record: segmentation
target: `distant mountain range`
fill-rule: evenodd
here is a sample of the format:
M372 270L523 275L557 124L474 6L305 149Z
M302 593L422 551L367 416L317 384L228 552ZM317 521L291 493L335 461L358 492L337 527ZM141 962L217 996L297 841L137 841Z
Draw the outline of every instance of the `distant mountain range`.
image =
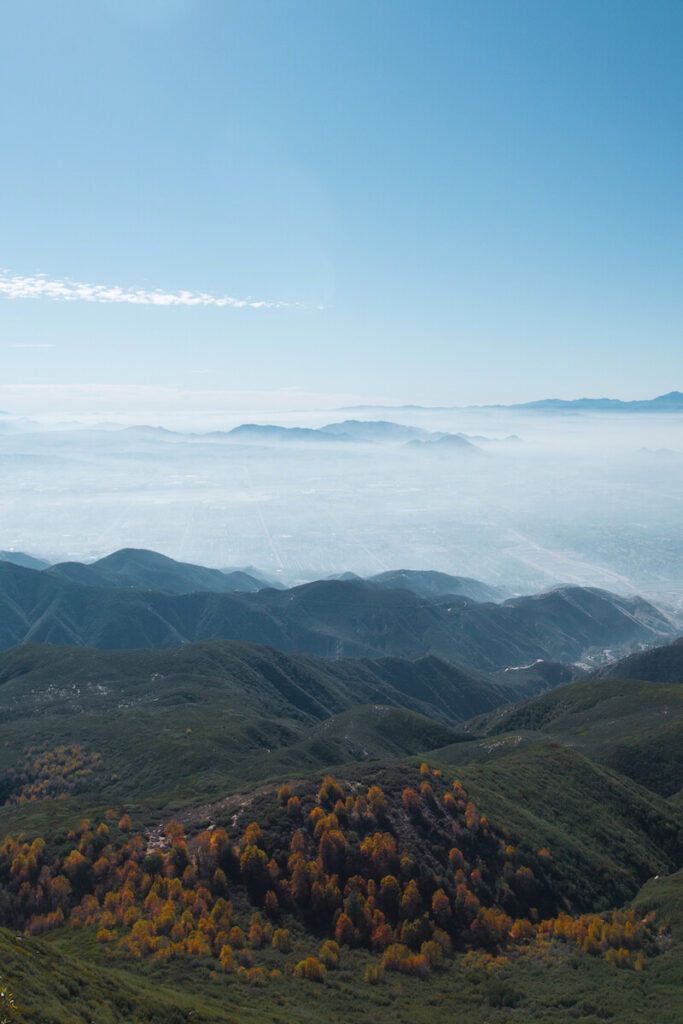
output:
M586 411L629 412L683 412L683 392L673 391L651 399L628 401L606 398L582 398L573 400L547 399L509 405L457 406L425 406L412 404L391 406L383 405L374 406L368 405L361 405L346 407L341 411L402 410L446 411L461 409L502 409L540 411Z
M577 410L600 411L637 412L683 412L683 394L679 391L673 391L649 400L624 401L616 399L601 398L597 399L583 398L569 401L557 399L548 399L510 406L510 408L545 410Z
M361 420L346 420L342 422L328 424L319 428L286 427L266 424L243 424L229 431L195 435L203 438L253 444L259 444L280 442L327 443L406 444L414 447L430 444L447 445L460 450L478 451L477 446L463 435L429 431L418 427L404 425L382 420L365 421Z
M200 433L176 431L161 427L142 424L126 427L104 424L85 428L75 424L62 424L56 431L94 435L110 435L106 438L109 442L112 436L123 435L127 438L148 442L205 442L253 445L267 445L283 443L302 444L381 444L421 446L435 445L457 451L466 451L471 454L480 451L478 445L471 442L495 443L495 439L480 437L472 439L461 433L433 432L417 427L399 424L384 420L354 420L332 423L317 428L250 423L242 424L230 430L217 430ZM16 431L50 433L46 429L30 420L15 424Z
M261 582L247 574L226 574L176 562L152 552L121 551L87 567L74 562L40 571L0 561L0 649L27 642L73 644L104 649L165 648L214 637L229 640L270 645L283 651L299 651L330 658L411 657L426 653L479 670L490 671L537 661L573 662L591 658L609 649L615 657L640 645L650 645L672 637L677 625L651 604L639 598L625 598L592 588L564 587L543 594L494 602L502 594L475 581L439 574L401 571L369 580L323 580L286 590L262 589ZM250 590L236 590L236 582Z
M25 553L9 550L0 550L0 561L8 562L17 565L38 570L47 569L51 563Z
M178 561L154 551L143 549L124 548L91 563L63 562L52 564L22 552L0 550L0 560L27 568L47 571L52 575L88 586L110 586L162 591L170 594L252 592L267 588L284 589L283 585L271 579L252 567L220 570ZM480 601L499 601L512 595L502 588L488 585L477 580L434 571L401 569L370 576L367 581L381 587L407 590L424 597L458 596ZM359 581L363 578L354 573L345 573L330 579Z

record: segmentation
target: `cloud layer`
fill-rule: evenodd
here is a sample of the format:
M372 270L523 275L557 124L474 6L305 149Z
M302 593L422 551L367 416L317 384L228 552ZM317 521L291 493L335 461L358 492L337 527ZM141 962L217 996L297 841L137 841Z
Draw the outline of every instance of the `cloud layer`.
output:
M206 293L197 293L189 291L165 292L159 289L127 289L122 287L63 280L52 280L42 275L27 276L11 275L6 271L0 271L0 295L15 299L38 298L67 301L82 301L107 304L120 303L136 305L167 306L206 306L259 309L264 308L290 308L303 307L302 303L255 299L251 298L241 299L229 296L216 296Z
M320 410L334 410L366 400L385 403L387 395L368 395L346 392L318 392L297 387L254 390L194 386L127 384L55 384L46 372L43 382L24 384L5 384L0 378L0 409L7 414L36 418L45 424L76 416L96 424L104 418L131 425L145 423L183 429L226 429L244 422L246 414L253 421L271 422L275 413L283 417L277 421L296 425L319 425L330 420L326 416L321 419ZM310 422L301 416L306 412L315 414Z

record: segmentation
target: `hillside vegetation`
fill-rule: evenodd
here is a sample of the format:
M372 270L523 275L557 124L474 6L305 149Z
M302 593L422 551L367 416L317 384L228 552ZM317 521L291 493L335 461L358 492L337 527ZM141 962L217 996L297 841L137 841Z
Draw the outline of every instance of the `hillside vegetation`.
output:
M93 780L76 774L63 796L76 799L94 782L101 800L176 801L213 795L250 782L279 777L283 772L301 774L349 761L408 754L451 743L458 737L452 728L473 715L534 692L534 684L493 682L430 656L408 662L398 659L326 661L255 646L216 640L162 651L105 652L81 648L25 644L0 655L0 821L16 819L16 796L30 778L35 760L60 747L79 747L87 757L98 756L98 770Z
M675 826L660 806L643 819L644 793L608 777L591 783L589 765L577 771L570 752L549 749L510 758L503 774L493 778L474 768L473 785L492 797L491 809L476 804L467 779L452 780L425 763L379 767L361 783L359 771L264 789L249 799L202 809L210 817L199 823L190 815L140 835L123 808L111 809L98 820L84 820L46 845L40 837L7 838L0 847L1 916L12 932L0 932L6 1021L181 1021L191 1012L196 1021L271 1020L309 1021L321 1013L334 1019L430 1021L435 1006L467 1008L468 1020L484 1021L512 1006L517 1020L561 1021L572 1006L583 1020L636 1020L670 983L656 965L667 953L660 940L670 925L639 909L597 913L586 908L615 894L609 859L621 847L619 870L625 885L627 863L633 875L672 863L666 850ZM602 862L591 891L577 887L574 875L597 864L570 865L583 842L558 859L554 846L535 847L540 837L566 841L548 812L556 795L542 790L550 768L563 772L564 828L580 825L587 795L603 809L603 823L596 822L592 855ZM632 816L631 831L615 836L612 850L599 854L600 828L611 834L618 805L623 817ZM523 808L515 811L517 794L508 791L514 776L529 795ZM674 1022L677 1006L672 1002L657 1019ZM513 811L511 826L497 816L503 809Z

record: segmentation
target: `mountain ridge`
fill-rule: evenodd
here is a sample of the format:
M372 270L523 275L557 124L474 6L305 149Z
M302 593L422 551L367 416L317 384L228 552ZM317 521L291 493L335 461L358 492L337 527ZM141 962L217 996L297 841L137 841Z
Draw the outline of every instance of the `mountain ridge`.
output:
M672 635L675 626L658 609L639 598L625 598L592 588L569 587L497 603L481 603L462 597L427 599L404 589L385 588L360 580L322 580L285 590L263 589L253 592L172 594L164 591L82 585L55 575L0 562L0 649L29 641L74 644L109 649L174 646L211 637L271 645L284 651L301 651L330 658L399 656L408 657L427 652L486 672L539 660L571 662L593 657L602 649L627 650L639 645L652 645Z
M221 593L236 591L256 591L265 586L261 581L242 571L224 572L220 570L178 561L156 552L146 549L124 548L88 564L75 562L57 563L46 570L48 574L63 577L86 585L132 587L178 594L187 594L199 591Z
M635 400L627 400L604 398L584 398L569 400L548 398L522 403L455 406L428 406L416 404L390 405L359 405L342 407L339 411L401 410L408 411L453 411L471 409L500 409L541 411L554 409L633 412L650 411L683 412L683 392L674 390L651 399Z

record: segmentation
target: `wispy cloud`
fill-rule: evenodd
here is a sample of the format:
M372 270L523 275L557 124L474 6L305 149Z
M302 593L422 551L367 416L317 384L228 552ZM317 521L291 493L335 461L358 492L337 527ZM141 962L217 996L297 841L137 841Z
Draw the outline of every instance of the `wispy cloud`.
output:
M12 275L7 271L0 271L0 295L14 299L44 298L65 301L82 301L94 303L113 304L118 303L167 307L172 306L205 306L260 309L305 308L305 303L247 298L236 298L231 296L187 291L167 292L160 289L126 288L117 285L113 286L55 279L51 279L41 274L30 276Z

